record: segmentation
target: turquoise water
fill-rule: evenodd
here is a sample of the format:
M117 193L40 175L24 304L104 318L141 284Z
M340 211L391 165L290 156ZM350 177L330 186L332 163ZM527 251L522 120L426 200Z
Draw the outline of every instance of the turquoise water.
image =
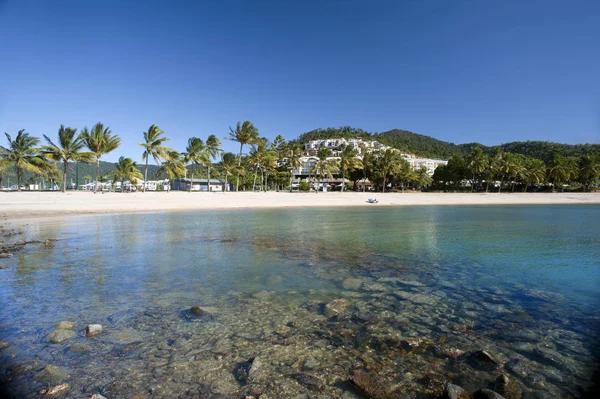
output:
M446 382L458 383L468 390L490 387L502 391L496 379L505 372L521 393L541 392L551 396L578 397L590 386L597 342L600 271L600 206L535 206L318 208L89 216L39 220L22 227L24 234L13 239L57 239L53 248L31 243L10 259L1 259L0 282L0 338L6 348L0 349L2 386L14 397L39 395L40 389L64 381L71 385L65 396L101 393L108 397L175 397L183 394L204 397L235 397L263 392L262 397L293 397L321 392L325 397L368 397L370 388L355 376L362 372L381 386L389 397L440 396ZM59 344L48 343L47 336L61 319L76 322L75 336ZM482 348L494 354L497 365L489 369L473 360ZM86 338L83 329L89 323L101 323L106 330L97 338ZM206 317L194 319L187 310L195 304L206 309ZM340 313L323 306L336 298L346 301ZM56 366L64 373L53 379L47 377L46 365ZM255 358L261 359L259 371L250 371ZM86 347L84 351L70 349L75 344Z

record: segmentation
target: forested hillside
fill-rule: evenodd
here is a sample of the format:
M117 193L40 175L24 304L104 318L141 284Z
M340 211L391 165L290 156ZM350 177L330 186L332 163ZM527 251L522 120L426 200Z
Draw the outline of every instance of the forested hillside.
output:
M370 133L360 129L345 126L340 128L317 129L303 134L298 137L297 141L302 144L306 143L311 140L324 139L341 137L346 138L360 138L379 141L383 144L396 148L406 153L416 154L418 156L447 159L454 155L465 156L471 152L474 147L481 147L485 153L491 154L500 149L506 152L516 153L540 159L548 163L556 153L566 157L576 157L600 152L600 144L578 144L574 145L540 141L511 142L493 146L486 146L478 143L456 144L439 140L431 137L399 129L395 129L381 133Z

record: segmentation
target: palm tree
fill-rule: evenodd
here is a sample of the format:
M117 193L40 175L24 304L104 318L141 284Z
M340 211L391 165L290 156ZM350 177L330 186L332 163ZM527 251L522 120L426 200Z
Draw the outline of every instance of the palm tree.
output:
M58 132L59 141L57 146L47 135L43 136L48 144L42 146L42 152L46 157L47 159L63 163L62 190L63 194L66 190L67 180L67 171L70 166L68 161L76 161L91 162L93 159L93 154L89 152L79 152L85 145L81 136L76 136L77 129L72 128L61 125Z
M152 157L158 166L160 159L165 157L166 153L172 150L162 144L169 139L166 137L159 137L165 132L156 125L154 124L149 127L148 132L143 132L144 142L137 145L144 149L142 157L145 161L144 183L143 192L146 192L146 187L149 157Z
M191 177L189 189L191 193L193 180L194 170L194 166L199 165L205 165L211 162L208 156L208 152L206 151L206 147L202 139L195 137L193 137L188 140L188 146L186 147L186 151L183 155L183 162L191 164Z
M532 158L528 158L527 160L525 176L525 185L524 192L526 192L529 185L532 184L538 184L544 181L546 177L546 166L543 161L538 159Z
M361 164L361 168L363 172L363 192L367 191L366 190L366 182L368 175L372 173L374 165L375 165L375 158L373 153L371 152L365 152L363 155L361 161L360 159Z
M392 149L388 149L376 160L376 166L382 176L383 181L382 191L384 194L387 180L391 178L393 174L397 174L400 170L402 161L405 161L397 150ZM403 189L404 191L404 184Z
M567 158L563 157L559 155L555 155L552 160L550 164L548 165L547 174L548 177L555 187L560 184L562 184L570 180L574 172L573 163ZM562 190L564 193L564 186L562 186Z
M313 168L313 170L317 185L316 193L318 193L319 185L321 178L326 176L330 179L333 179L333 173L340 171L336 160L332 159L327 159L330 152L328 148L322 146L317 153L318 160Z
M228 152L224 154L223 153L221 165L225 179L225 192L227 189L228 182L228 178L236 175L244 174L244 170L239 164L236 155L232 153Z
M220 147L221 143L219 139L214 135L210 135L206 141L206 157L208 158L207 167L208 190L210 193L210 176L212 161L210 159L215 160L221 155L222 151Z
M242 125L238 122L235 129L230 128L230 131L228 139L239 142L240 144L240 149L238 162L238 166L241 166L241 161L243 146L246 144L253 144L258 138L258 129L249 121L244 121ZM237 177L236 188L236 193L239 188L239 173Z
M415 180L419 186L420 190L423 191L423 187L429 186L431 184L433 180L429 173L428 168L424 165L422 165L420 169L416 172L415 176Z
M18 191L21 191L21 184L23 169L38 174L44 173L46 163L39 151L35 146L39 143L39 139L31 136L22 129L17 134L14 140L8 133L5 133L8 141L8 148L3 149L5 154L1 162L3 166L12 165L16 167Z
M292 185L293 183L293 171L301 168L302 166L301 158L303 154L301 147L298 145L290 145L286 152L287 166L290 172L290 192L294 191Z
M121 181L121 189L124 194L125 191L124 182L129 180L132 184L136 185L138 179L145 179L141 172L138 168L136 163L130 158L126 158L121 156L116 164L115 163L116 168L110 172L105 175L106 178L111 177L114 179L112 181L113 187L117 181Z
M87 127L83 129L80 135L88 149L93 153L96 161L96 181L94 187L94 192L96 192L99 178L99 169L101 156L109 153L118 148L121 143L120 137L113 135L108 126L106 129L102 123L99 122L92 127L91 131L88 131Z
M4 147L0 146L0 189L2 186L3 177L9 173L7 170L11 165L10 161L8 160L8 156L9 152Z
M578 160L578 180L583 186L584 193L592 183L597 180L600 175L600 154L596 154L595 156L581 156Z
M352 171L361 167L361 161L357 158L358 152L357 150L350 146L347 145L343 147L341 152L340 163L340 169L342 173L342 179L341 192L345 191L344 190L345 184L345 178L346 174Z
M165 154L164 160L161 164L156 174L157 177L162 175L166 175L170 181L181 177L186 173L186 169L184 161L182 154L175 151L170 151Z
M483 151L480 147L475 147L469 157L468 166L473 176L471 187L471 192L475 191L474 190L475 184L475 177L480 175L488 168L490 163L489 158Z

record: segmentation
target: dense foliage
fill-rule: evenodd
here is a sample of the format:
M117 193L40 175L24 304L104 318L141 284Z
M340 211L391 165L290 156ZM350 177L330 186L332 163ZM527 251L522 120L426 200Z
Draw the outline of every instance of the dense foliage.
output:
M424 157L448 159L454 155L467 156L475 147L480 147L488 156L498 150L519 154L549 162L556 153L566 157L578 157L584 155L591 155L600 151L600 144L579 144L573 145L539 141L512 142L494 146L485 146L478 143L456 144L443 141L427 136L400 129L395 129L381 133L370 133L360 129L345 126L338 128L317 129L298 136L297 143L304 144L311 140L338 138L362 138L366 140L375 140L406 153Z

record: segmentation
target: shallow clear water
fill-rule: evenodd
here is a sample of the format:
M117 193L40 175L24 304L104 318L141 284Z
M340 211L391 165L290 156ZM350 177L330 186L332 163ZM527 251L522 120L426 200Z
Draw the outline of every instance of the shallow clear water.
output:
M98 392L108 397L238 397L242 394L271 398L310 396L315 397L437 397L449 381L468 389L491 388L511 396L545 394L556 397L580 397L589 386L596 363L600 272L600 206L399 207L289 209L90 216L39 220L22 227L24 234L3 239L7 241L56 238L53 249L32 243L8 259L0 259L0 340L1 388L16 397L39 397L40 390L66 381L70 386L64 397L80 397ZM46 338L61 319L73 321L75 336L54 345ZM87 339L83 331L90 322L104 325L103 334ZM200 318L188 313L194 304L206 309ZM510 377L510 384L497 382L502 373ZM494 358L481 360L481 349ZM324 307L335 298L343 301ZM47 365L59 367L48 372Z

